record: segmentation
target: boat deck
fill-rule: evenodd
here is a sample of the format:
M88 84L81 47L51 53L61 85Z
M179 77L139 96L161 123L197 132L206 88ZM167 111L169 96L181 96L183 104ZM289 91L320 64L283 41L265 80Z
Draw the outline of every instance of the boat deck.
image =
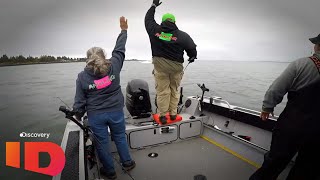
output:
M256 168L239 159L201 138L197 138L186 141L165 145L139 150L131 153L133 158L136 161L137 167L131 171L131 175L137 180L164 180L162 179L171 180L193 180L195 176L200 174L206 176L208 180L218 179L219 180L229 180L233 179L242 180L247 180L252 173L256 170ZM119 166L115 164L118 177L117 179L124 180L130 180L131 178L123 172ZM149 153L158 153L158 157L154 158L147 157Z
M192 120L188 112L180 123L173 125L176 127L169 133L163 133L166 127L149 125L139 126L139 121L135 119L132 123L138 123L137 126L131 123L127 124L126 132L131 151L132 158L136 161L137 167L130 172L135 180L193 180L195 176L200 175L205 176L207 180L247 180L256 170L263 161L263 155L266 150L230 134L227 132L238 130L234 134L243 134L253 136L253 142L265 148L269 145L270 139L266 140L265 136L269 137L272 132L265 132L259 128L254 129L253 126L243 125L239 122L233 122L233 119L210 113L206 113L208 116L204 117L196 116ZM99 175L97 165L91 170L87 164L87 160L83 158L83 131L73 122L69 121L67 125L63 140L61 146L67 152L78 152L75 157L67 154L67 162L69 162L61 175L54 177L53 180L72 179L80 178L84 180L88 177L93 180L98 180ZM116 162L115 164L118 180L131 180L130 176L124 173ZM293 164L290 164L277 180L284 180ZM70 134L78 131L78 138L71 138ZM159 157L151 158L148 156L151 153L157 153ZM115 146L111 143L111 151L116 152ZM261 145L257 143L261 141L267 141ZM119 159L118 154L114 153L115 158ZM140 146L147 148L137 150ZM229 120L229 126L224 125ZM77 159L79 156L79 163L75 163ZM219 130L225 127L228 129ZM128 123L131 118L127 118ZM253 130L257 131L250 134ZM191 103L196 105L199 103ZM193 110L190 109L192 115ZM157 146L154 144L162 144ZM101 178L108 179L102 176ZM221 128L214 128L216 126Z

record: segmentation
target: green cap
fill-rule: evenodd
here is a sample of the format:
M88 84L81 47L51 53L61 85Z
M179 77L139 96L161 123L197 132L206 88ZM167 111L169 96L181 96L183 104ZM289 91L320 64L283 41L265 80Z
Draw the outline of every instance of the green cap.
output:
M165 20L171 19L168 21L175 23L175 16L173 14L167 13L163 15L162 18L162 22L167 21Z

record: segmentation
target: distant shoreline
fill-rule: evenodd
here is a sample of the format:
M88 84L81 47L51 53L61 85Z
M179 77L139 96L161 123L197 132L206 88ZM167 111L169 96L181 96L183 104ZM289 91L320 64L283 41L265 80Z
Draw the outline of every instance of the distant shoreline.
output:
M1 64L0 62L0 67L13 66L17 66L30 65L45 64L53 64L68 63L79 63L84 61L71 61L69 62L45 62L29 63L13 63L9 64L11 63L7 64L5 63Z
M45 64L53 64L68 63L75 63L86 62L84 61L68 61L64 62L38 62L32 63L34 62L22 63L0 63L0 67L13 66L17 66L30 65ZM124 61L135 62L148 61L146 60L139 60L133 59L135 60L129 59Z
M84 61L67 61L63 62L59 61L61 62L38 62L32 63L34 62L22 63L0 63L0 67L15 66L31 65L46 64L53 64L70 63L75 63L86 62ZM280 63L289 63L291 62L279 61L241 61L223 60L200 60L203 61L217 61L222 62L220 61L231 62L261 62ZM151 60L141 60L133 59L129 59L124 61L131 62L147 62Z

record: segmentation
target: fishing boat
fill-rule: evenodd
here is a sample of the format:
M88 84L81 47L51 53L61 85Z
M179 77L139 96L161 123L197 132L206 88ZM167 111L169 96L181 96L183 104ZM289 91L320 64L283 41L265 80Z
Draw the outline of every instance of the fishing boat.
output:
M247 180L262 164L264 155L269 149L271 141L272 130L278 117L272 117L267 121L261 121L260 112L230 104L227 100L216 96L209 97L204 94L209 91L204 84L199 85L199 95L183 98L183 87L181 91L181 96L178 111L182 120L162 125L156 122L153 116L141 110L140 115L131 108L140 107L144 100L149 101L148 87L140 87L142 83L128 83L126 101L127 102L125 110L131 115L126 118L126 135L131 154L137 165L132 171L126 172L120 164L116 148L110 134L110 148L109 152L113 156L117 174L119 180L186 180L190 179L227 180ZM62 173L54 177L53 180L93 180L108 179L98 172L101 166L94 146L99 145L89 127L85 116L81 121L75 120L71 111L62 106L59 111L64 112L69 120L66 126L61 146L65 152L66 163ZM280 176L279 179L285 179L294 160ZM143 82L141 79L134 82Z

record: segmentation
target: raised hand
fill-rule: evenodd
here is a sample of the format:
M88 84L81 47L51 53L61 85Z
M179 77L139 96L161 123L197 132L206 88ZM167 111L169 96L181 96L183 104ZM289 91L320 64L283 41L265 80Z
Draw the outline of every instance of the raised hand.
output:
M121 16L123 17L120 17L120 26L121 30L127 30L128 28L128 21L125 17Z
M153 0L153 4L156 6L162 5L160 4L163 3L159 1L161 0Z

